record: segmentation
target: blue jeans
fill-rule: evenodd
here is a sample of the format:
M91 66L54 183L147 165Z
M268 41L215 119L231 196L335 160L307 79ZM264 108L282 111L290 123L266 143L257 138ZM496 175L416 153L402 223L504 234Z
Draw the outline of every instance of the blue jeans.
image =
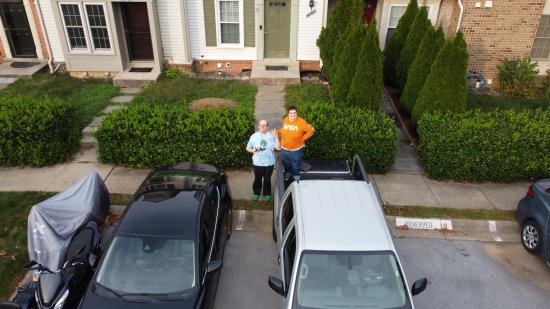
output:
M300 169L302 158L305 148L306 147L301 148L296 150L291 151L283 149L281 149L281 157L284 164L285 173L288 175L290 174L295 180L300 180Z

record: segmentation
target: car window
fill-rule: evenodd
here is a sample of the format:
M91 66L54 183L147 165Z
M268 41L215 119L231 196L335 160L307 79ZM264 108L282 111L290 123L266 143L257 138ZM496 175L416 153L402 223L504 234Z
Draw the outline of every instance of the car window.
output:
M285 289L289 288L292 271L294 267L294 263L296 250L296 240L294 226L289 233L289 235L284 245L283 254L283 263L284 273Z
M388 251L381 252L369 252L365 253L357 252L350 253L342 252L307 252L303 254L299 264L294 302L296 308L334 308L335 306L351 308L411 308L403 278L394 255Z
M282 209L281 219L282 229L283 235L285 232L287 227L292 220L294 216L292 193L290 193L284 203Z
M132 236L117 236L108 248L96 278L96 283L102 287L116 292L124 297L131 297L137 294L160 294L168 299L180 299L196 286L195 261L195 245L193 240L155 236Z
M201 227L200 236L199 249L199 253L200 273L203 274L206 270L206 268L209 261L209 256L211 244L211 236L205 224L204 223Z

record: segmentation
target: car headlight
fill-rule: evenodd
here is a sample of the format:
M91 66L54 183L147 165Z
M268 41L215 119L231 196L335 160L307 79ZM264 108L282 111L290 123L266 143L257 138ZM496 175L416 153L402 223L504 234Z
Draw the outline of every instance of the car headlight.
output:
M67 289L56 304L54 308L55 309L59 309L63 308L63 306L69 294L69 290Z

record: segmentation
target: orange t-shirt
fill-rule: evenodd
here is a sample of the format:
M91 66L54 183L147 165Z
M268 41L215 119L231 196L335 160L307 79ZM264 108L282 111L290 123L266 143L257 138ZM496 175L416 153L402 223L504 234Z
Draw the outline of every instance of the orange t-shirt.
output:
M313 134L315 130L309 123L298 116L292 123L287 116L284 118L283 125L277 132L278 136L282 136L281 147L287 150L296 150L301 148L305 146L305 141L310 138Z

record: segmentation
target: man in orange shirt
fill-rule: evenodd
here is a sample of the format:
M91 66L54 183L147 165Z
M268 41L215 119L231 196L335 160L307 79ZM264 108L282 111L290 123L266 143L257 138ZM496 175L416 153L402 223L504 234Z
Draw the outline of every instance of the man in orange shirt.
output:
M315 130L309 123L300 117L298 117L296 106L290 106L288 109L288 116L284 119L282 128L277 131L277 135L282 136L281 145L281 154L285 170L285 180L289 179L291 175L295 181L300 179L300 168L306 140L312 136Z

